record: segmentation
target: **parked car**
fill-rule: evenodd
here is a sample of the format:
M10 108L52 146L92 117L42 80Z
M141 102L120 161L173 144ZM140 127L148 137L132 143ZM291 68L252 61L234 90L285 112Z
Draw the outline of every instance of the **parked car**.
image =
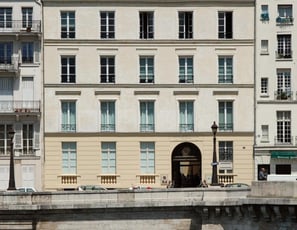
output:
M225 187L232 188L247 188L251 187L247 184L241 183L233 183L229 184L226 184Z
M80 191L102 191L107 190L107 189L98 185L82 185L78 187L77 190Z
M31 192L37 192L37 190L35 188L31 187L20 187L16 189L17 191L22 192L26 192L31 193L29 192L33 193Z

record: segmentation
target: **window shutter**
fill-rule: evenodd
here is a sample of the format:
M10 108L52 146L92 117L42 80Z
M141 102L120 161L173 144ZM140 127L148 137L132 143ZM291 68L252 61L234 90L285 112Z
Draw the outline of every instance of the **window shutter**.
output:
M14 148L17 149L21 149L23 148L22 141L22 124L20 123L16 123L15 125L15 129L14 144Z
M34 62L36 63L40 63L40 46L39 42L35 42L34 45Z
M40 149L40 124L38 123L37 122L34 126L34 143L33 145L34 149Z

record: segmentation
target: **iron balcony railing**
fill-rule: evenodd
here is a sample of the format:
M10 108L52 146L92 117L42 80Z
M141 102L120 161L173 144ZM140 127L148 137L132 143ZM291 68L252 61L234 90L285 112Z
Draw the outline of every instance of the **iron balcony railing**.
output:
M41 32L41 21L39 20L27 21L17 20L14 20L10 21L0 21L0 32L10 33L13 32Z
M293 100L293 91L275 91L275 100Z
M291 50L277 50L276 53L276 59L292 59L293 51Z
M115 132L115 124L101 124L101 132Z
M154 132L154 126L156 125L152 124L140 124L140 131L143 132Z
M233 129L233 123L219 123L219 130L222 131L228 131L226 132L231 131L232 133Z
M293 145L293 136L287 135L277 135L279 136L275 136L275 145Z
M76 124L61 124L61 128L62 132L76 132Z
M14 112L19 113L39 113L40 111L40 101L0 101L0 112L3 113L10 113Z
M19 69L18 62L19 64L19 56L17 55L13 55L10 57L6 57L0 56L0 71L11 72L17 72Z
M193 132L194 130L194 124L180 124L179 126L180 132Z
M292 25L294 20L295 19L291 16L283 17L278 16L276 19L277 26L278 25Z

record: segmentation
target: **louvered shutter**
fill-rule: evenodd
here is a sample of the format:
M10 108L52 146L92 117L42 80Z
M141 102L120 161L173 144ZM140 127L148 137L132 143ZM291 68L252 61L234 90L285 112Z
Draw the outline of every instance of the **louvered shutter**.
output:
M23 148L22 135L22 124L20 123L16 123L15 125L15 129L14 144L14 148L17 149L21 149Z
M34 141L33 148L36 149L40 149L40 125L41 124L38 123L34 124Z

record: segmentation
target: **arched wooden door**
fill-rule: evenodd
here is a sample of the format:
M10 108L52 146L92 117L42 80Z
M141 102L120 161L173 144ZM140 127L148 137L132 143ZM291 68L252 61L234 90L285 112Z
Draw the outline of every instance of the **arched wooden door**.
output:
M197 146L189 142L185 142L180 144L176 146L172 153L172 181L173 187L179 188L186 187L195 187L199 186L201 179L201 152Z

